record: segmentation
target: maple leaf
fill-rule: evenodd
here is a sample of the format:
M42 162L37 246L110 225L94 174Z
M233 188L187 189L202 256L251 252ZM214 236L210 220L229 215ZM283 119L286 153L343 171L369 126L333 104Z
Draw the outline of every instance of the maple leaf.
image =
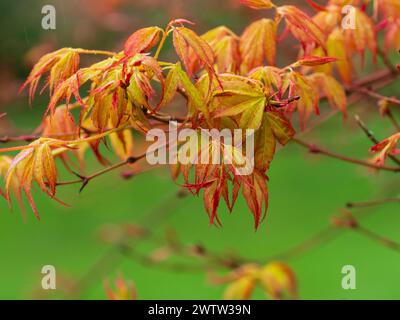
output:
M161 28L157 27L147 27L149 28L144 28L137 31L132 34L126 41L124 45L124 53L128 56L132 56L139 53L143 53L147 52L159 42L160 34L164 32Z
M65 99L67 107L69 104L72 96L74 96L79 103L83 106L87 106L83 100L80 95L79 88L87 82L91 80L95 79L117 62L120 58L113 57L94 64L87 68L82 68L68 78L61 82L54 91L51 96L50 101L47 108L46 113L54 114L55 109L60 102Z
M395 21L400 18L400 3L396 0L376 0L376 11L378 11L378 9L382 12L384 17L390 21L391 23ZM378 12L376 12L377 16Z
M115 285L115 290L112 289L109 284L109 281L107 280L104 281L104 285L107 296L109 300L136 300L137 298L137 294L136 289L134 285L131 281L126 281L121 275L116 278L116 279L114 283Z
M109 136L111 144L117 156L119 156L121 160L125 160L132 156L133 142L133 138L132 133L130 129L126 129L118 132L111 133Z
M275 7L271 0L240 0L241 3L251 8L256 9L269 9Z
M313 21L323 30L326 35L330 34L341 22L343 18L342 17L341 8L342 10L343 5L339 6L337 6L329 4L327 7L322 7L326 10L319 10L312 18Z
M30 102L32 102L39 83L41 78L45 73L49 72L49 76L46 82L45 87L48 85L51 93L62 82L68 78L78 70L80 57L78 53L74 49L68 48L64 48L45 55L36 63L25 82L22 86L20 90L21 91L25 89L25 87L29 85L29 92Z
M250 72L248 76L253 79L260 81L264 84L264 91L268 96L272 96L277 94L281 90L283 78L282 80L281 69L274 67L267 66L269 67L261 67L254 69Z
M56 138L60 140L68 141L78 139L81 132L75 122L74 118L66 105L60 105L55 111L53 115L45 117L40 127L35 130L35 134L41 134L42 137L49 138ZM84 156L86 149L87 151L88 144L82 143L71 151L78 160L80 169L84 170ZM74 165L70 158L68 153L61 153L59 156L63 162L67 169L71 171L70 165ZM92 131L96 129L86 122L83 126L86 130Z
M336 79L331 76L324 73L315 73L307 77L315 82L316 86L319 88L320 92L326 96L331 106L341 111L344 117L348 116L347 115L347 109L346 111L347 103L347 98L346 93L343 87Z
M245 129L257 129L260 127L264 110L266 106L267 101L262 84L258 81L238 76L222 76L220 77L224 90L217 90L213 92L213 98L217 100L213 102L219 106L216 111L214 117L226 117L231 116L239 117L239 127Z
M255 264L244 264L223 278L215 277L212 279L214 283L224 283L228 282L229 284L224 293L224 298L231 300L233 299L238 300L250 299L256 287L259 286L264 290L265 294L273 299L282 299L287 296L293 299L297 297L297 282L295 274L291 268L286 264L278 261L274 261L262 266Z
M271 296L274 299L283 299L286 293L292 298L297 298L297 284L296 277L292 269L287 265L281 262L271 262L264 267L259 273L260 283L267 295Z
M259 226L260 222L265 218L268 208L269 203L267 182L268 178L264 173L258 172L256 169L253 174L249 176L245 176L243 179L242 188L242 193L251 212L252 212L254 220L254 226L256 230Z
M400 154L400 149L397 148L400 138L400 132L399 132L382 141L371 148L370 151L373 153L377 153L379 154L375 157L374 162L379 165L383 165L385 162L386 158L390 155L396 155Z
M214 67L215 60L214 53L212 49L206 41L199 36L193 31L185 27L173 27L173 42L175 49L177 53L184 65L189 77L192 77L197 70L194 69L195 63L193 63L193 59L196 59L207 71L209 75L211 82L216 73Z
M313 67L322 65L327 64L332 62L337 61L337 58L331 57L310 56L309 56L307 56L298 60L290 66L293 68L295 68L299 66L306 66Z
M189 115L192 115L193 111L201 112L204 116L208 123L212 123L211 122L209 111L207 107L206 98L198 88L197 86L193 84L188 75L181 67L180 63L178 63L171 68L170 73L173 72L170 78L169 89L168 88L169 93L165 101L169 101L172 99L173 91L175 94L179 87L183 89L184 93L188 99ZM207 90L208 92L211 85L208 85ZM172 77L176 77L176 79L172 79ZM177 83L174 81L178 80Z
M400 46L400 19L398 19L392 23L387 27L385 39L385 47L387 51L390 48L399 48Z
M287 25L293 36L299 40L305 49L310 43L315 43L321 47L325 50L326 48L326 37L324 33L316 23L305 13L299 9L294 6L285 5L287 6L281 6L277 8L277 12L279 16L284 17ZM308 51L306 48L306 55Z
M343 30L346 47L351 52L358 52L360 55L362 60L362 64L364 63L364 59L365 51L368 48L372 52L373 56L373 60L376 61L377 49L377 39L375 26L373 20L364 12L358 8L354 8L355 15L354 22L355 20L355 25L354 29L347 29Z
M318 91L315 87L310 79L304 76L298 72L291 71L286 74L284 81L282 91L284 92L288 90L290 98L295 95L300 96L300 99L289 104L286 108L287 112L291 114L294 110L298 110L302 127L304 130L305 124L313 112L318 115L319 111L318 107L319 97Z
M236 73L239 68L241 57L240 59L239 44L239 37L232 31L225 26L221 26L213 29L202 35L201 38L205 40L210 46L213 50L215 58L215 68L218 73Z
M64 203L55 197L57 181L57 170L55 164L54 157L52 153L52 149L57 148L68 148L65 141L47 138L41 138L26 146L11 148L1 149L1 152L16 150L23 150L17 154L10 164L5 177L5 195L11 206L10 190L13 189L15 194L16 187L24 192L32 209L36 215L39 220L39 214L31 194L31 187L34 180L42 191L52 198L61 203ZM15 179L18 178L18 185L15 187Z
M329 35L327 42L327 47L328 55L337 58L335 64L341 77L345 82L346 84L350 84L352 79L353 69L352 63L351 61L349 52L346 45L345 38L342 32L338 27Z
M22 197L21 190L19 187L20 183L20 174L21 173L17 172L16 173L12 178L9 184L9 188L12 192L16 198L19 205L23 213L25 212L24 210L24 206ZM11 157L7 156L0 156L0 174L1 178L6 176L11 164L13 160ZM4 191L0 188L0 195L4 197L6 200L10 199L7 196L6 192Z
M282 145L286 145L292 138L296 134L290 122L281 112L273 110L269 110L264 114L260 129L256 131L255 140L255 166L258 171L265 172L269 167L275 153L277 141Z
M226 289L224 293L224 299L229 300L246 300L250 299L251 296L256 285L256 280L254 277L250 276L243 276L231 283Z
M243 33L240 39L240 51L242 59L241 72L245 74L255 68L264 65L265 60L271 65L275 65L276 45L276 33L277 27L275 21L268 19L261 19L248 26Z

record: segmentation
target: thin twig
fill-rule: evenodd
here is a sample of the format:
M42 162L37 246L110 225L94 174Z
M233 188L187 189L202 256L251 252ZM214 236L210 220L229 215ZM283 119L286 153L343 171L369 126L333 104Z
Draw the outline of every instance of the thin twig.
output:
M365 87L358 87L360 88L355 88L352 90L359 92L376 99L379 100L384 100L392 104L399 105L400 105L400 99L398 99L394 97L388 97L378 93L376 91L369 89Z
M264 258L263 261L284 260L286 261L293 258L301 256L305 254L311 250L324 244L334 239L341 231L337 229L330 225L317 232L305 240L298 244L280 253Z
M389 203L400 203L400 198L383 198L385 199L380 199L376 200L361 202L350 202L346 204L347 208L353 208L368 207L386 204Z
M71 181L57 183L58 186L62 186L76 184L81 183L82 185L79 191L80 192L84 189L91 180L97 177L105 174L116 169L128 164L132 164L146 156L146 154L143 154L137 157L130 157L125 160L110 166L95 173L89 176L85 176L75 173L79 178L79 179Z
M356 122L363 131L371 142L375 145L379 143L380 141L376 138L374 134L366 125L360 118L357 114L355 117ZM399 165L400 165L400 160L393 155L389 154L388 157L394 162Z
M400 131L400 125L396 118L394 116L391 110L388 108L386 111L386 115L392 123L392 124L397 131Z
M370 239L381 244L386 247L400 253L400 244L397 242L389 238L380 235L371 230L359 225L355 228L351 230L356 231Z
M377 49L377 53L379 57L380 57L382 61L391 73L396 74L398 73L398 71L396 67L390 60L386 53L379 47Z
M293 138L292 141L308 149L312 153L316 154L320 154L333 158L346 162L347 162L375 169L380 170L395 172L400 172L400 167L395 167L383 166L362 160L357 159L348 157L341 154L335 153L325 149L323 149L313 144L311 144L297 138Z

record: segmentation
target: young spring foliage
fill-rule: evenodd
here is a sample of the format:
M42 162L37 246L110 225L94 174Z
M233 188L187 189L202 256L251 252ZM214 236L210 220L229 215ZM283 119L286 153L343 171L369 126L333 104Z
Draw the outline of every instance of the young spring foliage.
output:
M356 77L356 54L364 60L365 51L370 50L374 61L377 53L377 33L379 21L372 19L365 10L367 1L348 1L330 0L324 7L308 1L317 12L314 16L310 16L297 7L289 5L278 6L268 0L241 0L250 8L273 11L274 19L263 18L253 22L239 34L222 25L199 36L193 29L192 23L183 19L172 20L165 29L155 26L138 30L128 38L120 52L64 48L43 56L33 68L22 88L28 87L31 101L34 97L41 79L45 79L42 91L49 88L50 100L42 122L36 131L40 138L28 145L1 149L2 152L20 151L15 157L5 156L0 157L0 174L4 177L5 185L2 195L11 203L11 192L22 205L21 190L25 193L34 212L39 217L32 195L32 185L37 184L41 190L54 199L60 184L56 166L63 164L70 172L82 170L85 160L85 153L91 150L102 165L110 165L98 148L102 142L128 165L132 163L132 155L137 154L133 140L134 133L140 138L153 127L167 130L165 121L179 118L169 111L172 104L181 103L186 115L180 119L180 128L230 130L239 129L255 129L255 169L252 175L242 176L235 174L235 164L206 164L186 165L179 163L171 167L173 179L183 176L181 186L198 195L202 192L206 211L211 223L221 223L217 211L222 200L231 211L240 193L244 197L258 227L268 208L268 171L278 145L285 146L295 135L296 113L300 120L301 128L305 128L311 116L319 114L320 101L326 99L332 107L346 116L347 97L342 83L350 84ZM396 0L378 0L375 15L388 23L386 28L381 28L386 38L386 51L397 45L400 38L400 10ZM280 40L289 34L300 43L298 59L283 67L276 59ZM341 8L347 4L356 6L356 29L343 29ZM374 147L373 151L380 152L379 160L382 164L386 155L396 153L397 134ZM160 59L166 41L171 41L180 61L168 62ZM80 66L80 56L88 54L106 57L89 66ZM80 165L77 169L70 156L78 159ZM242 157L243 150L233 150L238 158ZM79 110L79 117L73 117L71 110ZM85 186L89 181L79 174ZM281 26L285 29L282 35L277 33Z

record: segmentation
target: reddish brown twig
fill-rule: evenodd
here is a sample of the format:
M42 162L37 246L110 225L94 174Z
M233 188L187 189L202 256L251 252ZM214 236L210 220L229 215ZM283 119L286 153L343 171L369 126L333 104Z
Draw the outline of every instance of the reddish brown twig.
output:
M396 167L382 166L366 161L348 157L322 148L313 144L308 143L302 140L297 138L291 139L296 143L308 149L311 153L316 154L321 154L333 158L346 162L355 164L375 169L393 172L400 172L400 167Z
M356 121L359 126L366 135L369 140L375 145L379 143L380 142L379 139L376 138L374 134L365 124L360 118L357 114L355 117L355 119ZM399 165L400 165L400 160L394 156L390 154L387 156L394 162Z
M349 208L353 208L368 207L386 204L389 203L400 203L400 198L385 198L381 199L375 200L360 202L350 202L345 205Z
M132 164L142 159L146 156L146 154L142 154L142 155L135 157L130 157L125 160L110 166L95 173L89 176L85 176L75 173L79 178L79 179L71 181L63 182L61 182L56 185L61 186L62 186L81 183L82 185L79 191L80 192L84 189L91 180L102 175L128 164Z

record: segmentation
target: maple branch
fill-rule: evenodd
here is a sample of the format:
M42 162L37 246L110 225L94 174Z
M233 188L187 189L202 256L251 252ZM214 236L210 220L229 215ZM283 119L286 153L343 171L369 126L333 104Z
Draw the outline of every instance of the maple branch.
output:
M20 142L31 142L40 138L40 136L38 135L21 135L19 136L12 137L8 136L5 136L0 138L0 143Z
M378 93L375 91L365 87L361 87L352 89L352 90L359 92L376 99L379 100L385 100L391 103L396 105L400 105L400 99L398 99L394 97L388 97Z
M292 141L308 149L312 153L316 154L320 154L333 158L346 162L347 162L363 166L373 168L379 170L383 170L393 172L400 172L400 167L395 167L383 166L368 162L368 161L361 160L348 157L319 147L314 144L311 144L297 138L293 138Z
M357 225L357 227L351 229L358 232L368 238L383 245L384 246L389 248L400 253L400 244L397 242L389 238L380 235L371 230L359 225Z
M148 256L138 252L132 247L121 243L118 247L120 253L126 258L128 258L145 266L151 266L149 267L155 266L164 270L176 272L202 272L206 271L209 266L205 265L186 264L178 263L174 263L162 262L162 263L155 261Z
M394 127L397 131L400 131L400 125L396 118L394 116L390 109L387 109L386 114L388 118L389 118L392 123Z
M400 198L384 198L382 199L374 200L362 202L350 202L346 204L346 207L349 208L358 208L376 206L381 205L389 203L400 203Z
M79 179L77 180L70 181L57 183L57 186L62 186L74 184L82 183L82 185L79 191L80 192L84 191L83 190L91 180L97 177L107 173L128 164L132 164L145 157L146 155L147 154L143 154L137 157L129 157L125 160L110 166L95 173L89 176L84 176L77 173L73 173L79 177Z
M302 255L317 247L329 242L335 238L339 234L339 230L329 225L298 244L297 244L290 248L280 253L270 256L262 260L268 261L281 260L288 260Z
M363 95L359 92L357 92L357 88L374 84L375 89L379 89L395 81L399 77L399 73L394 74L388 70L380 70L357 81L352 85L354 86L347 87L345 91L349 95L348 100L348 105L354 104L362 99ZM314 124L309 126L304 130L297 135L303 135L316 127L338 113L338 109L336 109L331 111L328 115L319 117L318 121L315 121ZM320 99L327 98L323 94Z
M355 119L356 121L359 126L366 135L369 140L375 145L379 143L380 141L376 138L374 134L365 124L360 118L357 114L355 117ZM389 154L388 156L391 160L399 165L400 165L400 160L393 155Z
M380 57L382 61L391 73L395 74L399 72L398 71L396 67L390 60L386 53L378 46L377 49L377 53L379 57Z

